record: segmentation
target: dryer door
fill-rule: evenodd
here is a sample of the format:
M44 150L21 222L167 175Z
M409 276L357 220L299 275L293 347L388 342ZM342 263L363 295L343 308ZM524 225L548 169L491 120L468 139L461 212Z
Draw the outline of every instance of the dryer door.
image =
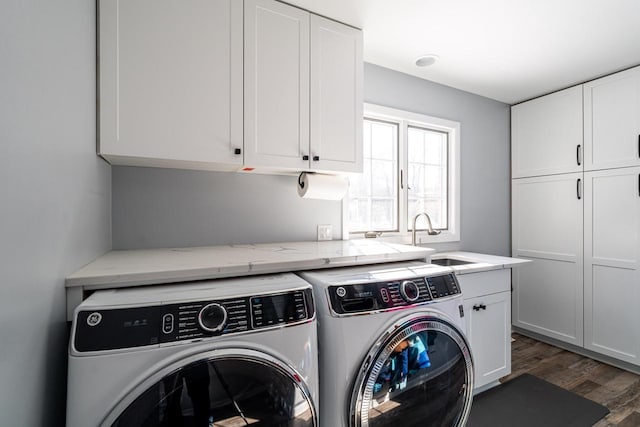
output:
M101 425L122 427L137 426L184 426L205 427L257 425L280 426L303 426L312 427L317 425L316 412L308 390L300 376L291 367L268 355L250 350L219 350L206 355L200 354L166 368L134 390L111 413Z
M396 426L464 426L470 410L473 387L473 365L468 344L462 332L442 316L435 314L409 317L395 324L385 332L366 357L354 385L351 407L350 421L352 426L365 427Z

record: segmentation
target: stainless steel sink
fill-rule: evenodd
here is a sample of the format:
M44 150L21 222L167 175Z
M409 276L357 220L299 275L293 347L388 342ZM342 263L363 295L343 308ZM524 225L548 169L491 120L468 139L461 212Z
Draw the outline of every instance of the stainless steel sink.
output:
M432 258L431 263L443 266L457 266L462 265L473 264L473 262L454 259L448 258L441 258L439 259L433 259Z

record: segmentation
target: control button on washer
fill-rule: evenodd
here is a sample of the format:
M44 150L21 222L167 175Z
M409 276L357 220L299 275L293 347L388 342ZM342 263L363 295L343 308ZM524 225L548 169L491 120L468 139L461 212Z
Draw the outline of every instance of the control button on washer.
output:
M168 334L169 334L174 331L173 330L174 326L173 320L174 322L174 316L171 314L165 314L162 319L162 323L163 323L162 327L163 333Z
M385 303L389 302L389 298L390 299L388 290L385 288L381 288L380 291L381 297L384 303L385 301Z

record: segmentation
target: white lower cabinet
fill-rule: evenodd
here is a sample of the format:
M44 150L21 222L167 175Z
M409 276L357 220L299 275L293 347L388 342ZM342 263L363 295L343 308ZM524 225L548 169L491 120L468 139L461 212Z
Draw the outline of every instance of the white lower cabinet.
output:
M640 364L640 311L637 307L640 302L640 167L596 171L585 173L585 212L584 289L585 303L584 316L585 348L634 364Z
M529 259L534 262L513 271L513 325L534 332L539 333L581 347L583 339L583 173L572 173L512 180L512 253L514 257Z
M464 298L464 310L466 322L467 335L471 348L474 360L475 378L474 389L479 392L496 384L498 379L511 373L511 310L510 270L496 270L484 272L457 275Z

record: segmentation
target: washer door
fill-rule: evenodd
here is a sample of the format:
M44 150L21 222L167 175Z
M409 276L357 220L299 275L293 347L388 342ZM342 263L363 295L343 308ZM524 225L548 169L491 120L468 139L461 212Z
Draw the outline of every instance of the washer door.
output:
M355 382L351 405L351 425L360 427L401 426L464 426L471 408L473 385L473 363L467 342L462 332L442 316L436 313L409 317L393 325L374 346L367 356Z
M102 425L123 427L136 426L178 426L211 427L254 425L310 427L317 425L316 412L307 388L298 374L290 367L268 355L250 350L218 350L208 356L200 354L183 361L160 372L135 390L116 407Z

